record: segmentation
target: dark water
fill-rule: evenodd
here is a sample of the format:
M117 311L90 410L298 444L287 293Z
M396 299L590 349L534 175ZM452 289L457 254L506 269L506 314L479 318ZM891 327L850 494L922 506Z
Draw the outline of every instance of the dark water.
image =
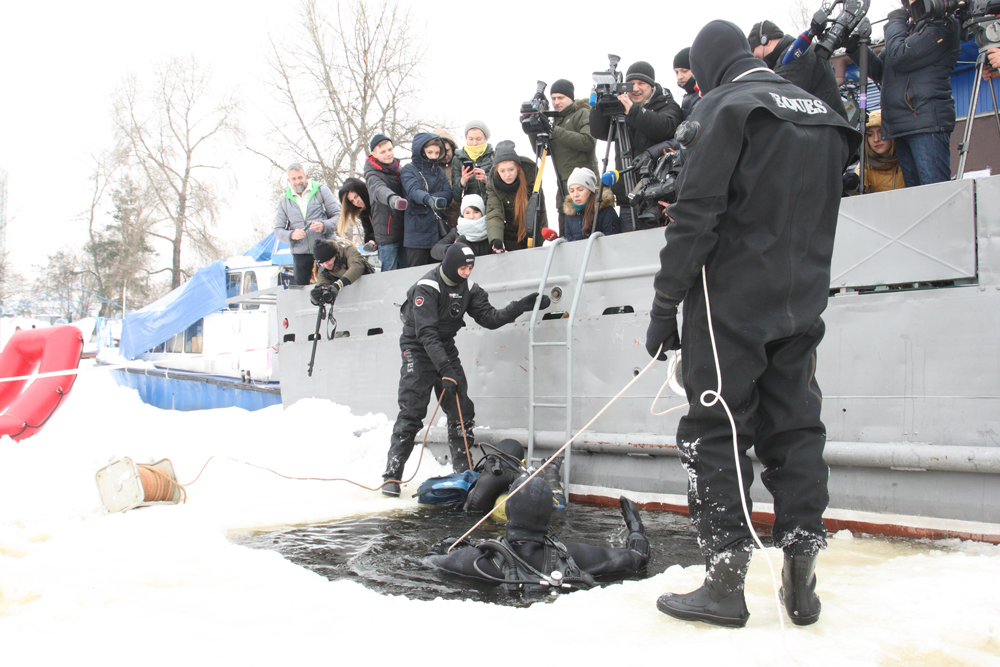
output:
M420 563L429 546L445 537L462 535L479 517L469 517L457 507L421 506L415 509L392 514L361 518L240 537L233 541L248 547L275 550L292 562L332 580L350 579L382 594L404 595L416 599L473 599L507 605L524 606L543 598L513 595L494 587L446 580ZM704 562L697 548L695 533L687 518L663 512L641 512L646 534L651 546L651 558L646 572L630 578L641 579L658 574L675 564L687 566ZM572 504L567 509L554 512L551 527L557 538L564 542L581 542L607 547L623 547L627 533L619 509ZM496 537L502 534L502 526L488 520L470 537L475 541ZM601 586L614 582L601 581Z

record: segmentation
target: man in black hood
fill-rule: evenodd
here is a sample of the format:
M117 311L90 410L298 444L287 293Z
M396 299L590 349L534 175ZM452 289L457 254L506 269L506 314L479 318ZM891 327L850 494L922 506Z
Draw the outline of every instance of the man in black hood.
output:
M463 242L456 242L449 247L442 263L427 273L410 288L401 310L403 325L400 341L402 364L398 395L399 412L393 428L382 488L383 496L398 497L405 464L413 448L415 435L422 428L432 388L439 397L442 409L448 417L448 434L453 470L460 473L469 468L466 446L473 446L474 405L468 396L468 385L454 339L458 331L465 326L464 315L468 312L478 324L488 329L498 329L534 307L538 292L533 293L499 310L490 305L488 293L478 285L468 281L476 259L473 250ZM541 296L540 308L545 309L551 304L548 296Z
M673 617L741 628L749 617L742 590L753 544L743 511L730 423L721 402L699 400L705 390L719 390L735 421L743 488L749 489L754 472L746 452L752 446L764 467L762 481L774 497L773 542L785 551L782 596L793 623L808 624L817 621L820 608L815 592L815 556L826 543L822 515L828 503L828 469L822 458L826 430L820 419L821 394L814 378L815 351L825 331L821 315L829 298L830 264L842 186L841 173L862 137L828 106L775 74L751 54L745 35L732 23L715 20L704 27L691 46L690 63L703 95L691 118L701 123L701 134L689 148L678 182L678 201L667 209L669 218L646 339L648 353L663 359L667 349L683 349L683 380L691 408L676 429L677 444L689 476L688 504L708 566L704 586L690 594L661 596L656 606ZM684 300L683 335L678 337L676 313ZM709 298L714 341L708 328Z
M777 74L823 101L846 120L847 115L833 69L828 59L822 58L816 53L815 42L808 47L804 53L787 64L782 63L796 38L791 35L787 35L773 22L765 20L752 27L747 39L754 56L761 59Z
M505 501L506 520L506 535L500 538L446 551L456 543L455 538L446 538L433 545L424 559L424 564L440 572L504 585L508 590L554 591L569 588L591 588L595 583L594 576L625 576L645 570L651 553L637 506L623 495L620 499L620 510L628 532L624 548L610 548L578 543L563 544L547 533L553 509L553 493L547 482L539 476L530 479L525 475L512 482L511 491L523 486L522 490Z

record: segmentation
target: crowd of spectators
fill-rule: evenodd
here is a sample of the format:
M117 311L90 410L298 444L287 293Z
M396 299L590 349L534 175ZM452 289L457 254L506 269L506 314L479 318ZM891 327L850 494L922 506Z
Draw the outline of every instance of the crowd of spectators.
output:
M633 215L624 178L607 188L601 187L596 152L597 139L615 142L615 167L623 170L626 154L633 158L673 138L680 123L695 115L701 93L691 69L688 47L677 53L672 62L677 84L685 93L681 104L657 80L653 65L639 60L628 67L624 78L631 90L592 107L588 99L577 99L574 83L557 79L550 92L552 110L527 134L534 149L540 130L548 136L549 163L555 172L557 225L550 229L543 190L531 204L537 171L535 156L519 155L510 139L492 145L489 126L479 118L465 124L461 148L445 128L416 134L411 141L411 159L404 167L395 156L395 140L380 133L371 138L363 178L347 178L336 198L326 186L310 181L299 163L288 168L289 187L279 207L275 228L278 238L290 244L295 260L296 282L308 280L315 241L337 238L377 251L383 271L438 262L452 242L463 241L479 255L529 248L531 221L543 228L543 238L585 239L596 230L608 235L654 225ZM949 141L956 121L950 77L960 51L959 28L955 17L915 19L908 0L903 0L903 8L889 13L885 29L885 45L879 54L868 53L871 78L881 84L881 110L866 118L864 192L872 192L937 182L951 178ZM751 51L764 65L817 98L842 117L847 117L833 69L811 46L796 59L787 59L794 38L766 19L751 27L747 39ZM860 180L859 167L845 173L845 194L853 194ZM848 56L858 61L860 49L854 40L846 41ZM999 51L990 54L990 64L1000 64Z

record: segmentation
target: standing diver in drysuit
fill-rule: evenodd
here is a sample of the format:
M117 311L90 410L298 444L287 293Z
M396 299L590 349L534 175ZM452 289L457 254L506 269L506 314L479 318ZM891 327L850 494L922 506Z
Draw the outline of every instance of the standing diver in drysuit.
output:
M513 485L512 490L523 485L521 491L506 500L506 537L447 551L456 542L456 538L447 538L434 545L424 559L424 564L445 573L502 584L509 590L549 590L593 587L596 576L624 576L642 571L648 563L650 550L636 504L624 497L620 498L621 512L629 532L625 548L607 548L577 543L563 544L546 533L553 509L552 492L547 482L539 476L529 480L525 475Z
M402 357L398 395L399 411L392 433L382 488L383 496L398 497L405 464L412 451L416 434L423 425L432 388L440 398L441 407L447 416L449 444L454 473L469 469L465 445L473 445L474 405L468 395L468 385L454 339L459 330L465 326L464 316L467 312L479 325L492 330L513 322L519 316L533 308L540 294L532 293L499 309L492 307L486 290L468 280L475 264L475 255L468 245L457 241L447 251L442 264L431 269L410 288L401 310L403 326L399 341ZM548 308L551 302L547 295L540 297L539 309ZM456 395L461 405L460 414L456 404Z

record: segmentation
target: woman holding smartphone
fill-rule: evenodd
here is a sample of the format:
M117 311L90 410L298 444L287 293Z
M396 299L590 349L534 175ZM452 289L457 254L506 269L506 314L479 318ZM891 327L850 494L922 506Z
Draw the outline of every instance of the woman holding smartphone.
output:
M457 151L452 162L451 173L452 188L455 201L461 201L466 195L475 194L487 200L486 184L488 175L492 169L494 161L494 149L488 142L490 134L488 126L483 121L471 120L465 127L465 146Z

